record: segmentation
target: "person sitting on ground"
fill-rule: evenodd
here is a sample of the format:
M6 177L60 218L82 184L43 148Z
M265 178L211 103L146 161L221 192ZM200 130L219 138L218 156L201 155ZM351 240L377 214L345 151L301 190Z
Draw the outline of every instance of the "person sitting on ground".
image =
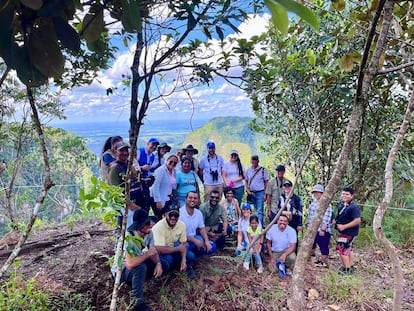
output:
M116 160L116 146L118 143L123 141L122 137L120 136L112 136L107 138L105 142L101 153L100 162L100 166L103 180L107 183L109 183L109 170L111 166L111 165L115 164Z
M219 200L221 200L223 189L222 169L224 165L223 158L219 155L216 154L216 148L215 143L211 141L207 143L208 154L202 157L200 161L198 174L204 185L204 202L208 202L210 198L210 193L214 190L219 191Z
M171 270L176 265L180 266L180 271L186 271L189 276L195 275L193 264L194 257L190 255L186 248L187 238L185 225L179 218L179 208L175 205L169 205L165 210L165 217L156 223L152 229L154 237L155 245L160 255L163 266L164 272Z
M151 196L153 199L155 204L152 204L154 214L157 221L161 219L165 209L170 205L178 206L177 198L176 194L177 184L175 170L175 168L178 162L178 158L175 154L171 154L167 159L166 163L160 167L155 170L154 174L155 180L153 185L151 186L150 191Z
M217 247L223 248L225 244L225 237L227 233L227 229L228 225L226 209L218 203L220 199L220 192L217 190L212 190L210 194L210 201L203 203L200 207L200 211L202 212L205 225L209 239L216 243Z
M244 191L245 170L243 166L239 157L239 154L237 150L230 150L230 160L224 164L222 172L224 187L228 187L233 188L234 199L237 199L238 203L241 203L243 197Z
M171 151L171 147L166 143L162 143L158 145L156 154L155 152L154 155L155 155L154 159L154 162L152 163L150 171L154 172L157 168L165 164L165 155L169 152Z
M351 187L345 187L342 192L342 200L339 205L336 217L333 223L339 234L336 248L339 252L342 265L340 273L349 274L354 273L354 265L353 267L354 256L352 247L353 243L359 232L359 226L361 222L360 209L359 205L354 200L354 189Z
M251 208L250 204L246 202L241 205L242 215L238 222L237 244L237 248L235 254L237 256L239 256L243 250L245 250L247 246L249 243L249 241L247 233L247 229L250 224Z
M198 154L198 149L194 148L193 145L189 144L183 149L183 153L185 157L189 158L191 163L191 167L190 169L196 173L198 173L199 167L199 163L198 159L194 158L195 157L193 156Z
M332 221L333 209L331 205L329 204L327 209L324 214L321 225L319 227L311 251L311 256L314 257L315 253L316 247L319 246L321 254L321 258L317 260L316 265L322 267L327 268L328 266L329 247L332 230ZM324 191L324 186L319 184L313 187L312 192L314 199L311 203L309 207L309 212L306 226L308 227L313 219L319 204L320 199Z
M277 224L273 224L272 226L266 234L266 244L269 256L269 270L274 271L276 267L276 261L278 260L285 265L286 269L286 274L291 275L295 264L296 258L295 252L297 241L297 236L295 230L289 226L289 217L283 214L278 217Z
M262 228L260 224L259 225L259 220L257 215L251 215L249 219L250 224L247 228L247 234L250 246L256 238L259 237L257 241L253 244L248 253L245 259L243 266L245 270L249 270L249 266L252 256L258 266L258 270L256 271L260 274L263 273L263 264L262 259L260 254L262 247L263 240L263 236L260 236L262 232Z
M191 191L199 193L198 178L194 171L191 170L191 162L189 158L183 157L181 161L181 169L176 172L177 186L177 193L179 205L180 207L185 205L186 198L187 194Z
M125 241L124 250L124 257L122 265L121 283L124 282L132 285L132 304L135 311L149 311L152 309L146 305L144 301L144 282L153 275L156 278L161 276L163 271L159 255L157 250L154 246L154 238L151 231L152 223L145 210L137 210L134 214L133 223L129 226ZM117 270L117 263L115 262L112 268L112 272L115 278Z
M228 228L227 233L228 235L235 234L236 234L236 227L240 217L241 217L241 212L238 201L234 197L234 192L232 188L228 187L227 186L224 190L225 199L223 199L220 203L221 205L225 207L227 212Z
M192 256L200 255L206 253L206 252L210 254L212 250L212 246L214 242L209 241L202 213L197 209L197 205L199 201L199 197L198 193L194 191L191 191L187 193L185 205L180 208L180 220L186 225L187 243L187 247L189 252L191 251L194 255Z

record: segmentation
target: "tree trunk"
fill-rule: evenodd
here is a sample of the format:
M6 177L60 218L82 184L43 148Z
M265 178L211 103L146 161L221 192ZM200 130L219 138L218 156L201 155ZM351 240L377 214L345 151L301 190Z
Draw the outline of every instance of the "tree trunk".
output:
M295 272L292 277L293 294L288 301L288 306L290 310L302 310L306 309L306 303L304 285L302 275L300 272L304 271L309 252L318 228L322 221L323 216L329 204L330 203L344 173L356 138L358 134L363 115L367 101L367 97L373 78L378 66L378 61L383 50L389 29L392 16L392 10L394 5L394 1L381 0L378 7L370 28L361 63L361 67L359 73L357 89L352 112L347 127L344 143L332 176L321 198L313 220L303 238L302 242L302 246L299 250L295 266ZM383 9L385 10L381 32L370 61L369 64L367 64L376 31Z
M394 273L394 288L393 311L400 311L402 307L401 304L404 293L403 287L404 281L402 269L399 258L394 246L386 237L382 229L382 222L384 215L388 208L393 194L393 165L405 134L406 134L411 118L412 113L414 110L414 93L413 91L410 100L408 104L404 118L397 136L388 156L386 166L384 179L385 181L385 194L383 199L376 211L373 223L374 234L378 240L385 249L389 257L390 257Z
M27 94L32 111L32 118L35 125L36 130L38 134L39 140L41 147L45 168L45 178L43 183L43 187L36 203L34 207L33 212L24 232L22 234L18 242L13 251L0 270L0 279L19 254L31 231L34 223L37 217L39 211L46 197L48 192L53 185L51 178L49 160L48 154L46 146L45 139L35 103L32 91L30 87L27 87Z

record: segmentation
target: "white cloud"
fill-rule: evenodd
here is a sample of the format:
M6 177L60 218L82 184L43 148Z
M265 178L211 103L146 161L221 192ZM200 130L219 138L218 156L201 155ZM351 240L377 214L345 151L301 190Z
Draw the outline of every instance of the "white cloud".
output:
M80 122L91 120L98 121L127 119L129 115L130 91L122 83L123 75L130 75L130 69L133 59L133 51L125 50L119 52L110 69L100 72L95 82L88 86L80 87L70 91L66 91L62 99L67 105L65 110L69 121ZM221 78L216 77L210 86L204 86L188 89L191 99L185 91L173 93L169 96L151 103L149 110L149 117L156 119L174 119L186 118L193 113L195 108L195 118L201 118L231 115L252 115L249 100L240 89L228 83ZM242 33L228 35L234 38L248 38L266 31L269 16L255 16L238 26ZM169 72L164 78L158 88L164 91L172 90L174 79L178 79L177 72ZM218 40L211 40L211 47L216 50L220 49ZM148 55L154 55L156 45L149 47ZM114 88L114 94L106 96L106 88ZM241 68L234 68L231 73L239 73ZM188 70L182 70L182 74L189 74ZM172 43L165 41L161 43L167 45ZM229 44L227 49L232 48Z

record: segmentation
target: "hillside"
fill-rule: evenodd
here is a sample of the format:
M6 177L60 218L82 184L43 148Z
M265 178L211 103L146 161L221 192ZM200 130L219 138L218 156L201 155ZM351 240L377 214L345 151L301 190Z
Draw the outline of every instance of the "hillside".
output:
M2 294L8 292L18 296L24 291L26 281L33 277L36 281L29 286L30 295L14 299L0 300L0 310L57 310L61 311L108 310L111 297L113 282L109 267L109 258L113 255L114 239L112 230L98 220L83 220L35 231L21 252L18 269L10 268L9 273L16 271L21 275L7 283L3 280ZM169 274L158 279L152 279L146 285L145 298L154 311L233 310L249 310L254 311L287 310L286 301L291 291L291 281L290 277L282 278L266 270L261 276L253 270L245 272L232 255L233 250L230 245L226 250L212 257L201 257L195 268L197 275L195 279L190 279L184 274L179 273ZM356 262L357 274L345 277L338 274L339 261L336 252L332 252L330 269L318 268L310 260L306 273L303 277L307 294L314 297L307 300L308 310L391 310L392 296L392 272L389 262L382 250L373 244L368 247L356 248ZM403 310L414 310L414 249L399 250L405 278L405 295L403 303ZM127 310L130 288L126 285L122 285L118 310ZM40 296L39 289L48 295L43 307L34 304ZM0 251L0 260L2 264L12 249ZM266 265L268 256L263 256Z
M205 154L206 150L205 146L208 141L214 141L216 144L216 152L224 157L226 161L230 150L235 149L239 151L242 162L248 164L250 160L250 156L254 154L262 155L260 147L266 143L265 136L257 133L250 129L249 125L253 118L245 117L218 117L211 120L203 126L188 134L183 145L192 144L197 148L198 148L201 154Z

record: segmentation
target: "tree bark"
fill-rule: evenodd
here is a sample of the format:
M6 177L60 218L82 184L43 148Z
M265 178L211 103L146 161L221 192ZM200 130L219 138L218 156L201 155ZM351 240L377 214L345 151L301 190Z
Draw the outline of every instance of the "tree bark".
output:
M27 94L31 108L32 112L32 118L38 135L41 148L42 152L43 160L45 167L45 177L42 189L40 194L35 205L30 219L26 227L13 251L9 257L3 265L0 270L0 279L19 254L31 231L34 223L37 217L39 211L46 197L48 192L53 185L53 182L51 181L51 177L48 153L45 142L45 138L40 121L32 91L30 87L27 87Z
M413 91L410 100L407 106L406 112L398 133L387 159L384 178L385 182L385 192L384 197L377 209L374 217L373 224L374 234L378 240L385 249L389 257L390 257L394 273L394 288L393 311L399 311L402 309L402 300L404 293L403 287L404 285L404 279L401 264L394 246L386 237L382 229L382 221L390 203L393 193L393 167L395 159L410 123L412 113L414 110L414 93Z
M328 206L334 195L346 168L354 143L359 131L362 118L367 102L367 97L374 75L377 70L380 56L383 50L389 29L391 20L394 1L381 0L379 4L375 15L372 21L362 59L358 78L356 95L354 101L353 108L346 131L344 143L332 176L319 202L319 206L309 227L303 238L302 246L299 250L296 262L295 267L303 270L310 252L311 246L318 228L322 221L323 216ZM288 301L288 306L290 310L302 310L306 309L306 303L304 285L303 280L300 273L295 272L292 277L292 282L293 292L291 297ZM370 61L367 65L376 30L383 10L385 10L381 32Z

